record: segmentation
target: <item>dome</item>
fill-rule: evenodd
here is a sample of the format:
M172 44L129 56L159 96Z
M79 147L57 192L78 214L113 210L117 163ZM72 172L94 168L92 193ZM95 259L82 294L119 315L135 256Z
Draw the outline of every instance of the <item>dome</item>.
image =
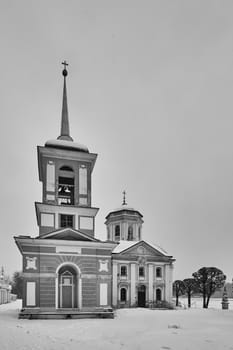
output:
M130 214L134 215L137 214L141 217L143 217L143 216L138 210L133 208L134 207L127 205L129 204L122 204L121 207L119 207L110 211L108 215L106 217L107 220L108 218L111 214L115 215L119 213L120 214L127 214L131 215Z
M62 149L67 149L76 151L89 153L89 152L88 148L84 145L76 142L65 140L59 139L55 139L57 140L48 140L45 144L46 147L50 147Z

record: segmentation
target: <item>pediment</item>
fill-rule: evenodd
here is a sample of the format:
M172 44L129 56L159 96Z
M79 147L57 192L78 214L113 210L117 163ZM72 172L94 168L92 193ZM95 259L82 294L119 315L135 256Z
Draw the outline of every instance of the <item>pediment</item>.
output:
M63 228L65 229L61 229L48 233L47 233L36 238L45 239L63 240L80 241L93 241L97 242L100 241L91 236L78 230L77 230L70 228Z
M136 242L129 247L126 248L121 251L120 250L120 245L118 251L115 252L122 256L128 256L137 257L139 258L144 256L151 257L168 257L167 253L162 251L162 249L153 245L151 245L148 243L144 241L139 241L141 242Z

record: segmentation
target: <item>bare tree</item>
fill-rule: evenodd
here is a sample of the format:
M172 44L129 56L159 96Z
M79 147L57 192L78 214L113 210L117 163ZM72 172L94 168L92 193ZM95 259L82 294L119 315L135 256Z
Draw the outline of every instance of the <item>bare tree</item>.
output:
M199 291L202 293L203 299L203 308L208 308L210 298L213 293L217 290L223 287L226 279L226 277L221 270L215 267L202 267L202 268L198 270L199 271L193 273L193 276L197 283Z
M187 278L183 280L185 291L187 295L188 299L188 306L190 309L191 305L191 298L192 294L198 291L198 286L196 280L193 278Z
M182 280L175 280L173 283L173 290L176 297L176 306L180 305L179 304L179 296L183 295L185 291L184 284Z

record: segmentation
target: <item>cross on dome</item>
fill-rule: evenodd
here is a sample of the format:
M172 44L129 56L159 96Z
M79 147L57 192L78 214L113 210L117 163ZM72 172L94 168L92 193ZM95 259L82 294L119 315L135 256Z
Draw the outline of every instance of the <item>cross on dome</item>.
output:
M126 192L124 189L123 194L123 201L122 205L127 205L126 200Z

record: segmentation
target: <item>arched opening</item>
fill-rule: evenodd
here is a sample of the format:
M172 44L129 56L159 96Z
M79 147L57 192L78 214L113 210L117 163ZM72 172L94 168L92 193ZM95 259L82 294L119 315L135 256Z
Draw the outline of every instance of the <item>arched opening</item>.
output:
M120 240L120 227L121 226L117 225L115 227L115 240L118 241Z
M126 288L121 288L120 291L120 301L125 303L127 300L127 292Z
M67 166L63 166L59 169L58 180L58 204L61 205L74 205L74 174L73 169Z
M130 241L133 240L133 228L134 227L130 226L128 228L128 238L126 238Z
M141 227L139 227L138 230L138 238L140 242L141 239Z
M146 286L144 285L139 285L138 288L138 307L145 307L146 303Z
M161 301L162 299L162 292L160 288L157 288L156 291L156 301Z
M58 307L61 308L77 308L78 306L78 275L76 269L72 266L68 264L64 265L59 269L58 274Z

